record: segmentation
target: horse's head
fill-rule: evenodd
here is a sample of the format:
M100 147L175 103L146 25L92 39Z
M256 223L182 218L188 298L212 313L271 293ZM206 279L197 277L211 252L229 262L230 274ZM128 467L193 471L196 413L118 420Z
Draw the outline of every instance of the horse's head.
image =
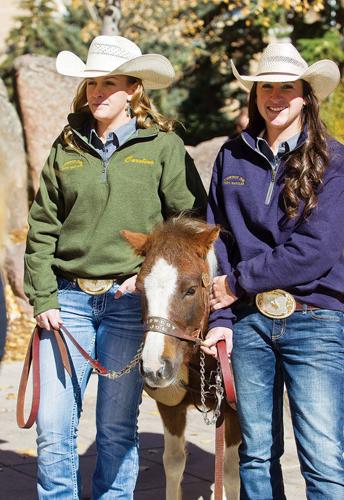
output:
M212 246L219 233L219 228L185 217L171 219L160 225L149 235L127 231L121 233L135 249L137 253L145 257L143 264L137 279L137 288L142 293L143 318L147 326L141 368L145 381L149 386L163 388L175 383L184 364L188 362L193 349L193 343L157 331L153 328L154 318L159 318L158 323L165 323L188 335L192 335L205 328L208 314L208 286L215 271L216 263ZM164 322L161 318L169 321Z

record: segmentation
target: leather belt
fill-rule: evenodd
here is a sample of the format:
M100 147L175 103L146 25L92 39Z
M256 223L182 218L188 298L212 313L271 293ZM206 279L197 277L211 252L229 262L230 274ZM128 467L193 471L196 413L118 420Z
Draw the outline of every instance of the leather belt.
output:
M115 284L121 285L124 281L133 276L135 274L125 275L121 275L115 276L111 278L82 278L74 276L71 274L63 272L60 272L56 275L77 284L85 293L92 295L98 295L106 293Z
M313 306L305 303L301 303L295 300L295 311L310 311L320 309L319 307Z
M261 314L273 319L284 319L290 316L296 311L307 311L308 308L317 309L316 307L300 303L296 301L292 294L282 289L274 289L269 291L258 293L255 298L255 304Z

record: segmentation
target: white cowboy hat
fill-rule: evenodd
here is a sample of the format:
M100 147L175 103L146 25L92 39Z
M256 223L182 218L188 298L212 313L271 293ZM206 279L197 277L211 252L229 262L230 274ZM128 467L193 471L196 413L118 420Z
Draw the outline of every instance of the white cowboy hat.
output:
M330 60L321 60L309 66L296 49L291 43L280 43L270 43L264 51L259 62L256 75L250 76L243 76L239 74L232 60L231 61L232 70L234 75L246 90L250 91L254 82L264 81L269 82L278 82L295 81L301 79L307 81L311 86L315 95L321 100L327 97L336 87L340 80L340 73L336 64Z
M58 54L56 61L56 69L58 73L69 76L85 78L89 78L108 75L108 74L133 76L141 79L145 88L158 89L167 87L171 84L175 76L174 70L168 59L161 55L157 54L147 54L143 55L139 47L134 43L126 38L119 36L97 36L92 42L89 48L86 64L76 55L69 51L63 51Z

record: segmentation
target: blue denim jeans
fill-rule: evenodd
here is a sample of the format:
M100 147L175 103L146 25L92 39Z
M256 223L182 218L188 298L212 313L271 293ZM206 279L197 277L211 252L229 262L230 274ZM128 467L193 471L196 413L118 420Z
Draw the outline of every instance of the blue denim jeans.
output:
M38 494L40 499L69 500L78 499L81 493L77 444L78 423L82 408L82 400L91 372L90 366L66 337L73 368L72 380L64 370L52 334L44 331L40 347L41 397L37 423L38 467ZM138 472L138 444L137 421L142 392L142 380L137 366L130 373L115 380L99 377L98 386L96 416L97 434L96 438L97 460L93 480L93 499L132 500ZM75 283L59 278L59 300L64 325L88 353L109 369L119 371L133 358L143 338L143 329L141 321L140 295L125 293L121 298L113 300L119 285L114 286L107 293L96 296L85 294Z
M306 485L307 498L311 500L344 500L344 314L338 311L320 310L295 312L285 320L273 320L262 315L253 307L239 305L236 309L237 321L234 327L233 352L233 366L238 397L238 409L242 434L240 450L241 499L262 500L285 499L280 459L284 451L283 428L283 392L285 383L289 399L292 421L301 469Z

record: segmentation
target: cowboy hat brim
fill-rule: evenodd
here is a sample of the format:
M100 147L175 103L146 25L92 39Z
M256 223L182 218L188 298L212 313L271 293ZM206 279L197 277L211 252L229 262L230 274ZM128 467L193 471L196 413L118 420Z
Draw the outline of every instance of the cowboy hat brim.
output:
M249 92L255 82L286 82L299 80L301 79L307 81L311 86L316 97L320 100L325 99L337 86L340 80L340 73L336 64L330 60L322 60L315 63L310 66L303 72L298 75L285 73L265 73L260 75L246 76L240 75L231 59L231 65L234 76L240 83L245 90Z
M145 54L132 59L122 64L122 59L113 59L112 69L108 71L94 69L90 70L80 58L70 51L63 51L58 54L56 61L56 68L57 72L63 75L81 78L90 78L109 75L123 75L132 76L141 79L145 88L156 89L166 88L172 83L175 77L175 72L169 60L164 56L157 54Z

